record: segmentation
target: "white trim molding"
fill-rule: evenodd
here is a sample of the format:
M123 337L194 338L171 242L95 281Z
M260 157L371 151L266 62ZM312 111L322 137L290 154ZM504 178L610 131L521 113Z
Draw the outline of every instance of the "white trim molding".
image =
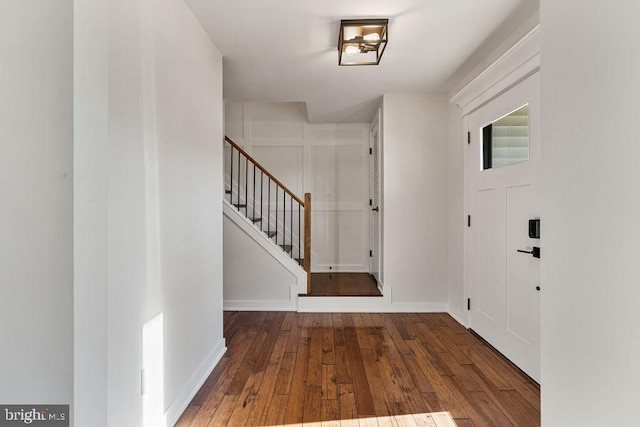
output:
M467 315L460 311L450 305L448 307L447 313L459 323L467 329L468 325Z
M415 303L394 303L392 296L392 286L385 286L386 292L383 296L358 296L346 297L314 296L300 297L298 301L298 312L354 312L387 313L444 313L448 312L448 307L446 303L431 303L427 302Z
M451 103L458 105L462 111L461 115L465 116L534 73L540 69L540 25L537 25L499 58L450 99Z
M289 300L275 300L271 301L267 300L223 300L223 310L226 311L297 311L299 291L297 293L297 285L289 287Z
M176 399L167 410L164 415L164 420L166 420L166 426L174 426L177 422L193 398L200 389L215 367L227 351L224 338L219 341L200 366L185 385Z

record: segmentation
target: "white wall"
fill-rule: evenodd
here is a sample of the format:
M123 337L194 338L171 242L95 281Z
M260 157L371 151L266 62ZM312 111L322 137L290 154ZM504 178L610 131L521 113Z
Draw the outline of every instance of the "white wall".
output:
M464 187L465 169L464 157L466 153L466 136L463 130L463 121L460 107L450 103L448 114L449 134L449 141L447 145L447 183L448 203L447 207L448 219L447 239L448 247L448 290L449 312L462 323L466 323L466 310L464 286L465 282L464 277L463 262L465 254L464 249L464 233L466 225L466 218L464 202Z
M443 95L398 94L385 94L383 98L383 203L382 210L384 253L383 267L385 292L392 287L393 304L415 305L418 311L429 307L423 304L441 304L447 302L447 234L448 230L447 209L447 163L448 101Z
M0 195L2 206L0 210L0 388L0 402L20 404L56 403L71 404L73 396L73 263L72 214L73 128L72 101L73 5L70 0L24 0L3 2L0 17L0 49L2 56L0 95L3 110L0 114Z
M222 204L223 192L222 149L220 145L223 135L222 58L204 30L183 1L176 0L150 1L156 14L154 23L156 127L157 132L160 248L161 277L165 323L165 379L165 401L168 406L177 402L186 404L197 390L195 382L202 381L224 345L222 334Z
M225 310L297 310L298 293L307 293L307 275L289 255L274 245L272 241L239 211L230 205L224 205L224 287L223 292Z
M230 219L224 216L224 256L225 264L224 275L225 279L224 294L225 301L237 302L250 300L254 302L288 304L290 295L290 287L296 285L295 276L279 263L236 224ZM236 262L243 259L243 262Z
M543 0L541 7L542 44L542 165L543 189L541 285L542 291L542 423L546 426L582 425L587 426L605 425L628 426L637 424L637 410L640 400L638 389L640 346L638 303L640 299L640 269L638 261L640 236L638 221L640 217L640 131L637 124L640 113L640 52L638 48L640 4L634 1L610 2L604 10L598 1Z
M340 271L369 272L369 135L369 124L362 123L348 124L308 124L303 103L230 103L226 104L225 122L227 135L242 147L302 199L305 192L310 192L312 197L312 272Z
M95 427L107 426L107 379L108 375L107 354L108 347L107 332L108 264L108 165L106 160L108 153L108 28L106 16L108 0L74 0L73 33L83 37L74 37L73 108L74 204L73 234L74 242L74 327L74 414L77 425L91 421Z
M220 54L182 0L120 0L105 2L76 0L76 83L76 167L75 234L79 250L76 254L76 337L76 386L77 425L172 425L224 351L222 332L222 60ZM141 369L145 368L146 395L141 396ZM90 331L97 335L93 340L86 339Z

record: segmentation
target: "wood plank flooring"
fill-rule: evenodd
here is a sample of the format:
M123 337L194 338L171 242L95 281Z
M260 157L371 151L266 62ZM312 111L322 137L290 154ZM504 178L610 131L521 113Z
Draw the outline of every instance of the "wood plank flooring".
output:
M382 296L377 286L375 279L369 273L312 273L311 278L311 293L305 296Z
M452 426L487 426L540 426L540 391L538 386L498 353L445 314L296 313L292 312L225 312L224 334L228 350L180 419L176 426L281 426L285 425L324 426Z

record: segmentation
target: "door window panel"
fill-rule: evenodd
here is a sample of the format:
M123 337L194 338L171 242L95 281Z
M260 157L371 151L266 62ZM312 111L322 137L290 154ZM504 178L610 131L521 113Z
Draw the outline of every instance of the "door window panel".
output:
M529 160L529 106L527 104L485 126L482 131L482 150L483 154L482 165L483 170L505 166L524 161Z

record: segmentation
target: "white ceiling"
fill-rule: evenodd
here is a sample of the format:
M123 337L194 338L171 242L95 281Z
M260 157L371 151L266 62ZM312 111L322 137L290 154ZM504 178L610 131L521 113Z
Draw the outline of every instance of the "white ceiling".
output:
M469 58L491 35L503 28L513 28L526 18L538 9L539 0L235 0L186 0L224 57L224 97L226 101L263 102L297 101L306 103L309 122L369 122L377 109L381 95L385 93L416 93L446 92L464 68L472 69ZM340 19L390 18L388 44L379 66L338 67L337 42Z

